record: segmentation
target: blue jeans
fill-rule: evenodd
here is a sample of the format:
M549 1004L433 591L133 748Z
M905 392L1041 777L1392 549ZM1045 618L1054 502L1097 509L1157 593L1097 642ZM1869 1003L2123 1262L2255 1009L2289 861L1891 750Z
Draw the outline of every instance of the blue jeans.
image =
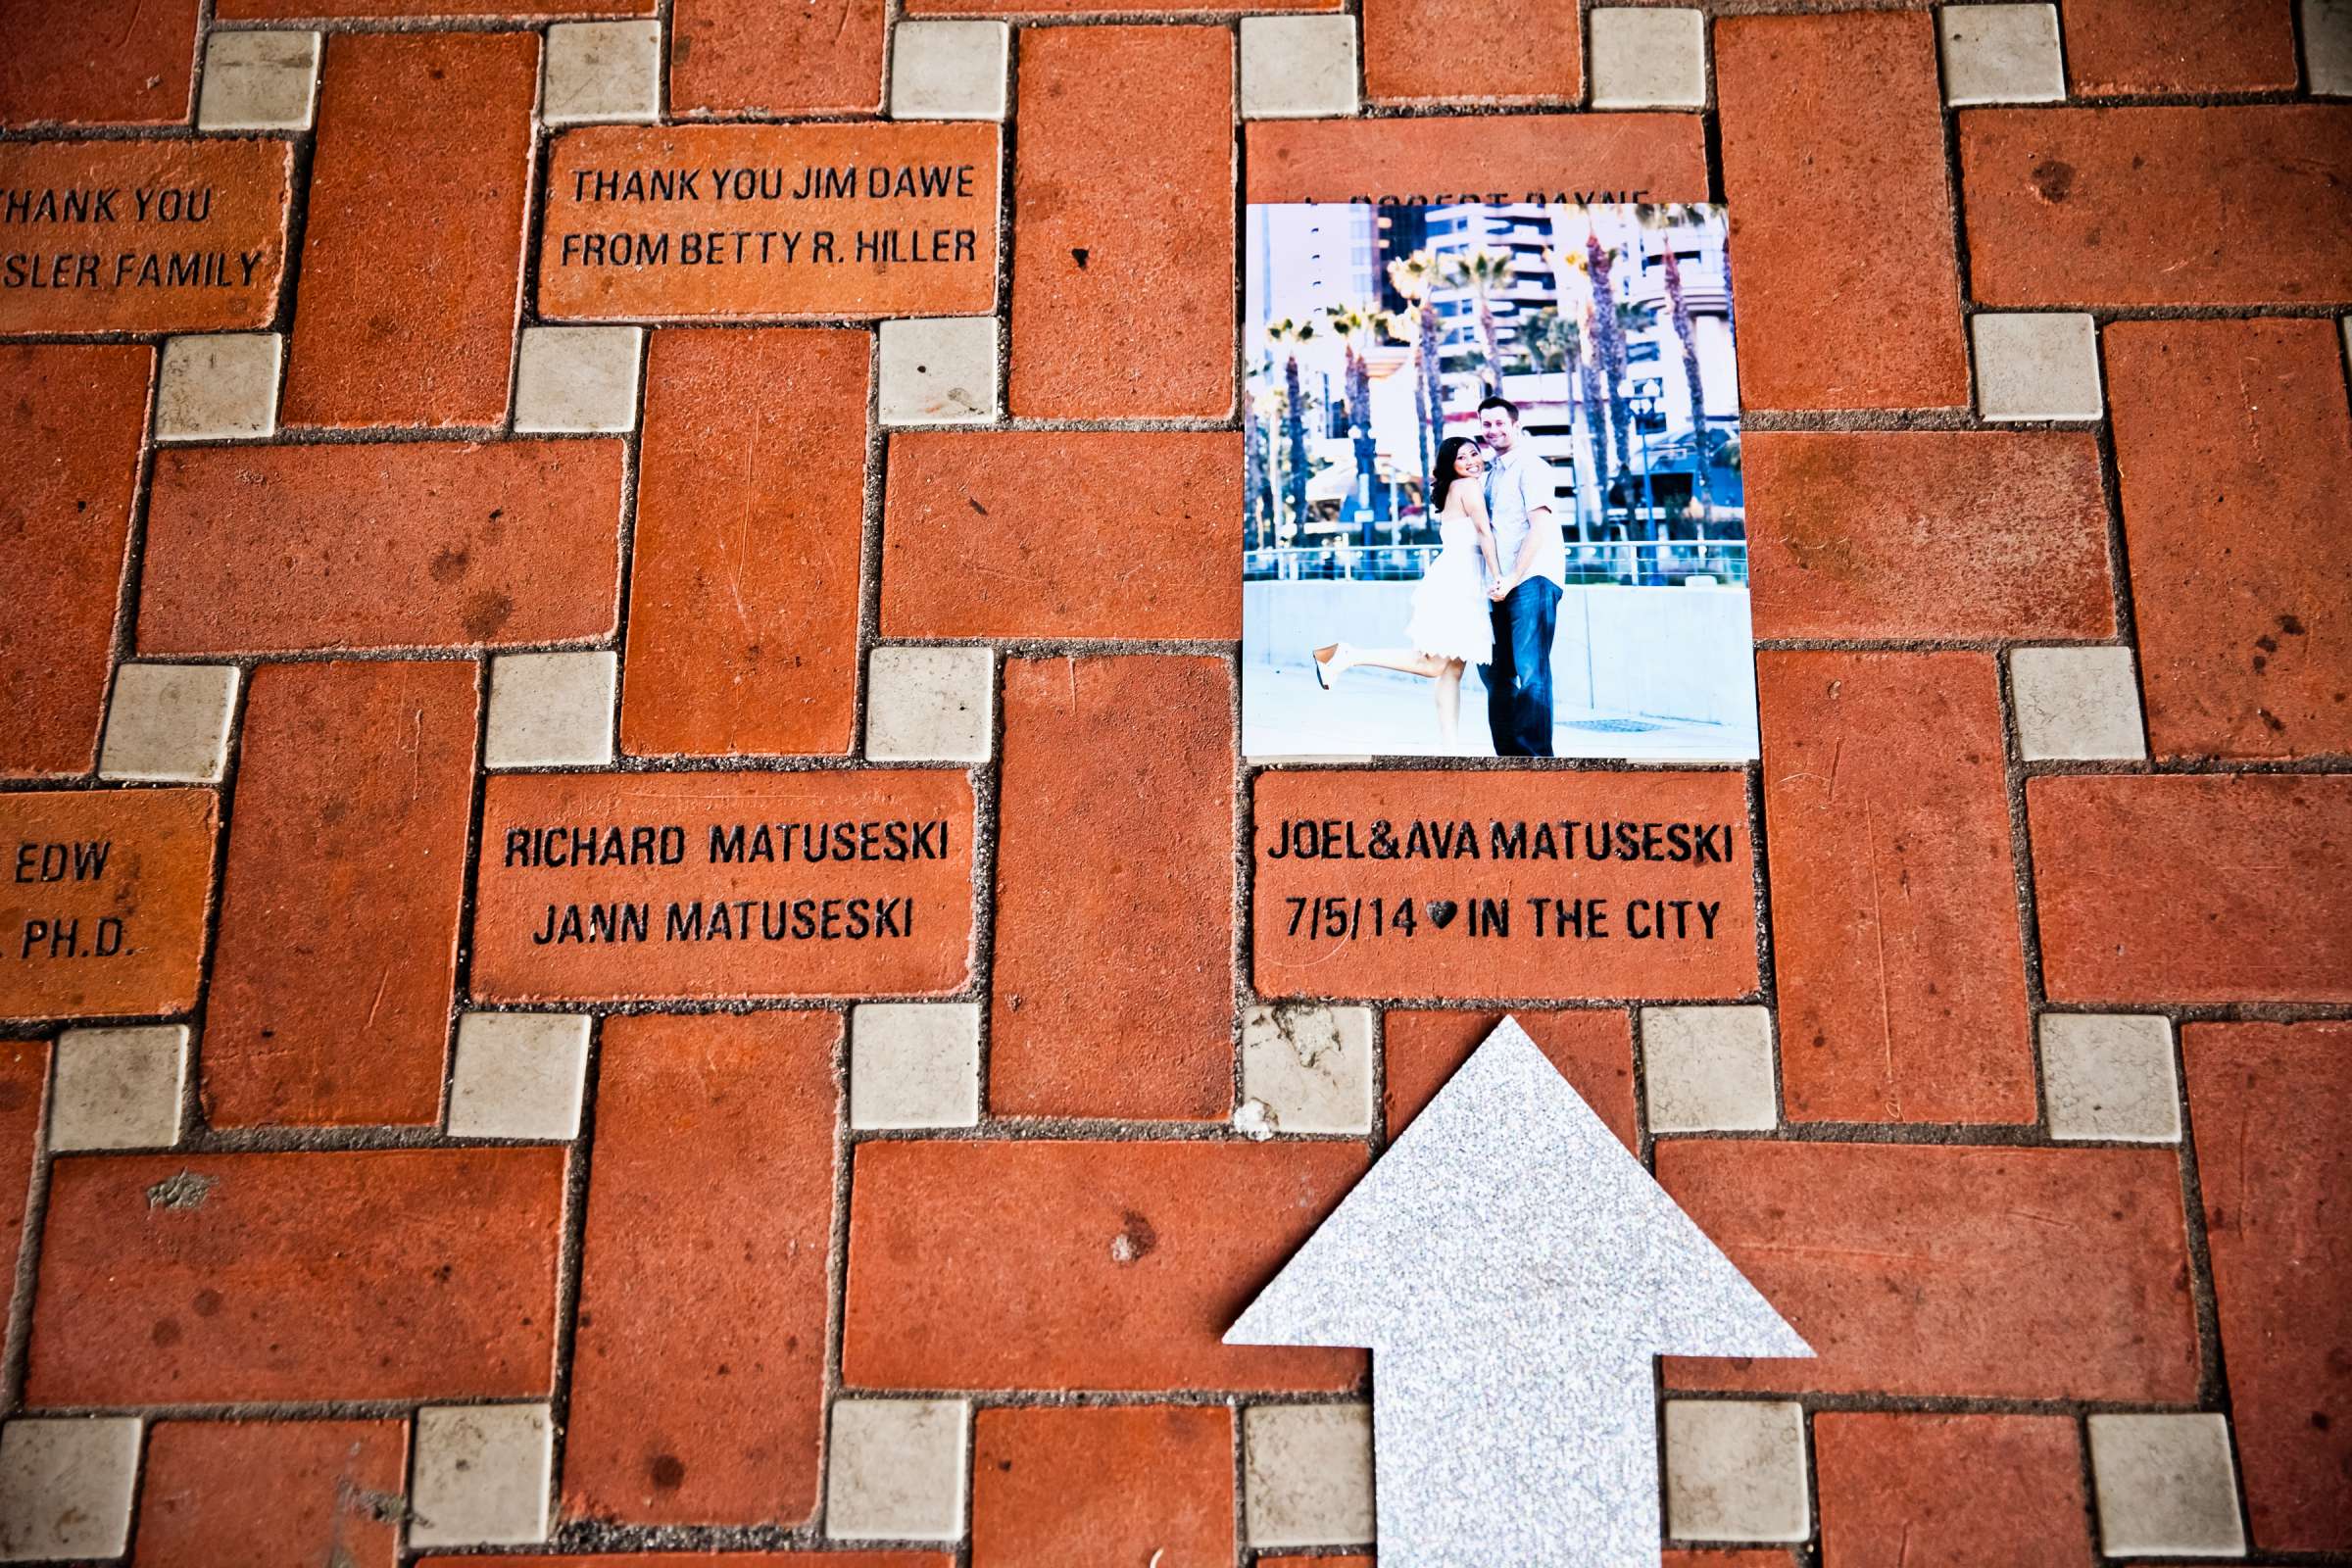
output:
M1494 638L1493 662L1478 667L1487 689L1490 730L1497 757L1549 757L1553 755L1553 709L1551 652L1562 587L1545 578L1532 577L1518 584L1502 601L1490 607Z

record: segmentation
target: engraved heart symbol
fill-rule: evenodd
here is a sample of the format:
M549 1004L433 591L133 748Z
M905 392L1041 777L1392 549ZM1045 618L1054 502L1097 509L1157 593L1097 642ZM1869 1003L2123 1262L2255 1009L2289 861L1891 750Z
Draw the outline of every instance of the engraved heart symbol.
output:
M1448 926L1456 913L1459 906L1453 901L1434 900L1426 902L1425 908L1431 922L1437 929L1442 930Z

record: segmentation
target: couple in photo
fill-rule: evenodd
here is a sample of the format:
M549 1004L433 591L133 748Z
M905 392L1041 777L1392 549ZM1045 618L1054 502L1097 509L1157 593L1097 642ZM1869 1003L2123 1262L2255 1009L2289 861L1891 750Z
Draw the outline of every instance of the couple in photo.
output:
M1433 679L1441 733L1447 750L1457 750L1460 686L1466 664L1477 664L1488 693L1488 718L1495 756L1552 757L1553 708L1550 653L1565 572L1565 554L1550 466L1523 437L1515 404L1492 395L1479 405L1480 437L1448 437L1438 450L1429 508L1439 521L1441 546L1412 595L1406 649L1358 649L1343 640L1312 650L1313 669L1324 690L1349 667L1374 666Z

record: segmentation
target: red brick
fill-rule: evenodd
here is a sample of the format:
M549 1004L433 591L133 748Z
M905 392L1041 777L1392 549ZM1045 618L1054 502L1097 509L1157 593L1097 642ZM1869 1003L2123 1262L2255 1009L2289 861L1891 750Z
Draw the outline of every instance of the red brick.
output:
M747 112L772 115L871 114L881 109L886 7L884 0L804 0L785 6L770 0L676 0L672 14L669 94L672 112Z
M656 332L650 346L620 737L632 755L846 754L853 743L870 340L864 332Z
M1235 230L1228 191L1233 179L1234 34L1220 27L1089 26L1020 30L1018 69L1022 105L1015 173L1009 400L1013 415L1036 417L1224 416L1233 409ZM1150 134L1137 134L1137 106L1152 104Z
M1967 401L1969 383L1944 152L1934 19L1918 12L1724 19L1712 29L1740 334L1739 364L1742 402L1754 409L1854 409L1959 406Z
M2290 90L2298 84L2291 0L2263 0L2212 6L2183 6L2176 0L2069 0L2063 12L2067 65L2075 93L2084 96Z
M2352 297L2352 105L2310 104L1971 111L1958 117L1973 296L1989 306L2254 305L2333 302ZM2252 216L2292 212L2292 222L2252 221Z
M2195 1397L2198 1369L2178 1162L2172 1150L1979 1148L1672 1139L1657 1145L1658 1180L1815 1349L1817 1360L1669 1360L1666 1381L1675 1388L2175 1402Z
M1524 1010L1511 1014L1598 1115L1630 1150L1639 1145L1630 1021L1624 1011L1608 1010ZM1505 1015L1488 1011L1390 1009L1384 1019L1384 1123L1389 1139L1396 1138Z
M12 1269L21 1254L30 1187L40 1151L40 1126L48 1078L49 1046L45 1041L0 1042L0 1256ZM17 1299L12 1272L5 1310L0 1312L0 1328L12 1326L20 1314L30 1311L30 1298Z
M2275 775L2037 777L2027 784L2045 987L2052 1001L2072 1003L2352 1001L2352 778Z
M1665 1550L1662 1554L1662 1568L1792 1568L1795 1560L1789 1550L1754 1549L1712 1549Z
M972 1568L1020 1568L1049 1562L1150 1563L1155 1568L1225 1568L1234 1561L1234 1416L1227 1406L985 1409L975 1419L973 1444Z
M947 1553L911 1551L841 1551L813 1550L781 1552L599 1552L583 1555L553 1556L537 1553L510 1556L430 1556L418 1559L418 1568L956 1568L956 1557Z
M251 679L222 894L219 945L201 1053L205 1109L215 1125L432 1123L438 1118L464 881L477 723L476 667L469 662L369 662L265 665Z
M1757 659L1785 1104L1791 1120L2026 1122L2035 1119L2036 1103L2005 779L2005 746L1995 665L1988 655L1765 651Z
M2352 1546L2352 1300L2342 1287L2352 1275L2352 1229L2342 1200L2352 1177L2352 1024L2340 1022L2192 1024L2181 1029L2181 1045L2237 1447L2255 1544L2266 1551L2341 1551Z
M216 0L216 14L223 21L296 21L312 19L537 18L650 16L657 12L659 0Z
M906 0L905 11L911 16L942 14L956 16L1028 16L1047 9L1036 0ZM1254 14L1297 11L1340 11L1346 0L1204 0L1200 4L1183 6L1183 14L1229 15L1242 12ZM1060 0L1050 9L1056 16L1166 15L1169 8L1152 0Z
M469 978L475 997L505 1001L929 996L961 990L971 974L973 795L968 774L940 769L741 773L582 773L494 776L486 785ZM619 835L594 863L570 860L573 831L588 824ZM670 864L656 863L663 830L679 835ZM802 852L812 830L830 853L813 863ZM535 831L557 834L551 852Z
M1574 189L1645 190L1649 201L1705 201L1709 189L1702 128L1698 116L1661 113L1580 113L1561 115L1421 117L1402 119L1250 122L1246 128L1246 190L1250 203L1349 202L1424 204L1451 199L1571 202Z
M0 333L188 332L263 327L273 321L284 264L292 152L283 140L208 138L38 142L0 145L0 190L116 192L111 216L60 204L54 218L10 221L8 264L24 256L30 277L17 274L0 294ZM157 205L142 214L138 192L178 192L170 220ZM190 190L203 199L202 224L191 222ZM179 282L171 278L174 257L183 270ZM83 10L60 6L51 15Z
M2095 438L2083 431L1758 432L1744 439L1754 632L1761 638L2105 638L2115 631L2104 489Z
M407 1434L403 1421L263 1421L204 1422L166 1420L150 1430L132 1568L393 1568L398 1556L397 1509L405 1492Z
M993 122L592 126L566 132L554 139L539 274L539 308L550 319L787 318L988 314L996 308L1001 131ZM693 193L596 198L598 172L682 168L700 171ZM947 180L938 194L876 197L870 180L909 166ZM865 169L865 183L847 195L796 196L810 171ZM613 235L675 237L656 261L632 247L625 262L614 262ZM714 183L721 169L764 173L778 188L732 181L722 189ZM808 236L822 231L838 235L844 254L822 261ZM860 257L854 236L887 234L896 249ZM690 256L681 237L719 234L716 265L706 243Z
M25 778L85 773L94 765L105 715L109 672L154 354L143 346L0 348L0 381L15 393L0 405L0 551L11 561L10 613L0 620L0 777Z
M1813 1436L1825 1560L1841 1568L1900 1568L1914 1560L1946 1568L2073 1568L2094 1560L2083 1496L2082 1452L2073 1416L1896 1414L1824 1411L1813 1418Z
M1544 1000L1726 998L1757 990L1754 889L1743 775L1737 772L1348 772L1262 771L1256 778L1253 809L1252 957L1254 984L1261 995L1468 1000L1496 995ZM1642 823L1685 824L1706 831L1714 859L1674 862L1664 833L1654 836L1655 860L1617 858L1619 821L1639 850ZM1600 906L1581 936L1551 911L1587 901ZM1490 906L1508 915L1507 933L1485 924L1480 910ZM1591 829L1611 846L1610 858L1592 859ZM1438 925L1432 905L1454 903L1462 912ZM1688 900L1677 935L1674 910L1651 905ZM1382 858L1378 846L1384 830L1397 857ZM1397 923L1406 906L1415 916L1409 929Z
M1361 23L1365 95L1370 102L1510 104L1573 102L1582 92L1582 38L1578 10L1539 0L1365 0Z
M998 1142L964 1140L863 1142L855 1157L842 1380L865 1389L1339 1390L1355 1386L1365 1363L1360 1351L1223 1346L1223 1333L1365 1170L1365 1151L1356 1143Z
M539 84L536 34L335 34L325 43L298 304L287 363L281 418L289 426L441 426L497 424L507 412L532 156L532 112Z
M218 796L209 789L0 792L0 853L8 857L0 894L0 1017L85 1018L183 1012L194 1004L199 988L218 817Z
M157 455L145 547L137 639L142 654L177 655L517 645L610 637L617 619L623 447L602 440L236 447L163 451Z
M15 126L37 122L156 124L187 121L191 108L199 14L198 0L167 0L134 6L126 17L118 6L103 4L56 4L51 0L0 0L0 34L10 45L0 57L0 124Z
M2352 489L2352 414L2347 414L2342 345L2332 320L2119 322L2107 328L2105 346L2147 722L2154 752L2163 757L2284 758L2352 752L2352 642L2331 633L2352 577L2352 536L2341 524L2341 498Z
M564 1476L567 1513L638 1524L801 1524L813 1512L819 1484L837 1101L834 1062L842 1022L834 1012L803 1011L743 1015L612 1017L604 1027Z
M881 615L885 637L1189 638L1230 640L1240 637L1240 596L1234 575L1202 569L1203 563L1236 560L1242 548L1242 457L1239 436L1228 432L1012 432L922 431L893 437L888 467Z
M1004 668L989 1099L995 1114L1224 1119L1232 1105L1232 861L1220 852L1234 834L1232 678L1222 659L1141 656L1118 659L1008 659Z
M557 1257L566 1152L555 1148L64 1157L52 1167L25 1393L29 1405L152 1405L292 1399L383 1400L544 1397L552 1384Z

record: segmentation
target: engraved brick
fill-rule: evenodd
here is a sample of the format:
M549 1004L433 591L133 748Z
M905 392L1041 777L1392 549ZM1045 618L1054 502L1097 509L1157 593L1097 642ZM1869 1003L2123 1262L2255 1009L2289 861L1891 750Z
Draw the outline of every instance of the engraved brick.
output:
M885 24L889 12L884 0L800 0L782 7L765 0L673 0L670 92L674 110L785 115L874 114L881 105Z
M5 876L0 876L0 1016L74 1018L167 1014L187 1010L197 1000L218 810L216 793L202 789L0 794L0 851L9 857Z
M1135 1405L1111 1408L986 1409L977 1414L973 1429L972 1568L1009 1568L1069 1558L1078 1549L1093 1562L1159 1562L1163 1568L1206 1568L1234 1561L1233 1413L1225 1408Z
M54 5L41 0L5 0L0 5L0 32L10 43L0 62L0 125L15 126L47 122L71 124L122 123L165 124L187 120L200 15L200 0L171 0L135 9L127 19L105 4Z
M1566 186L1647 191L1653 201L1705 201L1709 192L1701 124L1695 116L1669 114L1576 114L1251 122L1246 129L1246 192L1250 203L1342 202L1425 203L1464 190L1505 192L1507 200L1571 201Z
M215 1568L233 1562L244 1568L394 1568L398 1555L398 1513L406 1503L407 1431L403 1421L165 1421L151 1427L141 1497L133 1568Z

